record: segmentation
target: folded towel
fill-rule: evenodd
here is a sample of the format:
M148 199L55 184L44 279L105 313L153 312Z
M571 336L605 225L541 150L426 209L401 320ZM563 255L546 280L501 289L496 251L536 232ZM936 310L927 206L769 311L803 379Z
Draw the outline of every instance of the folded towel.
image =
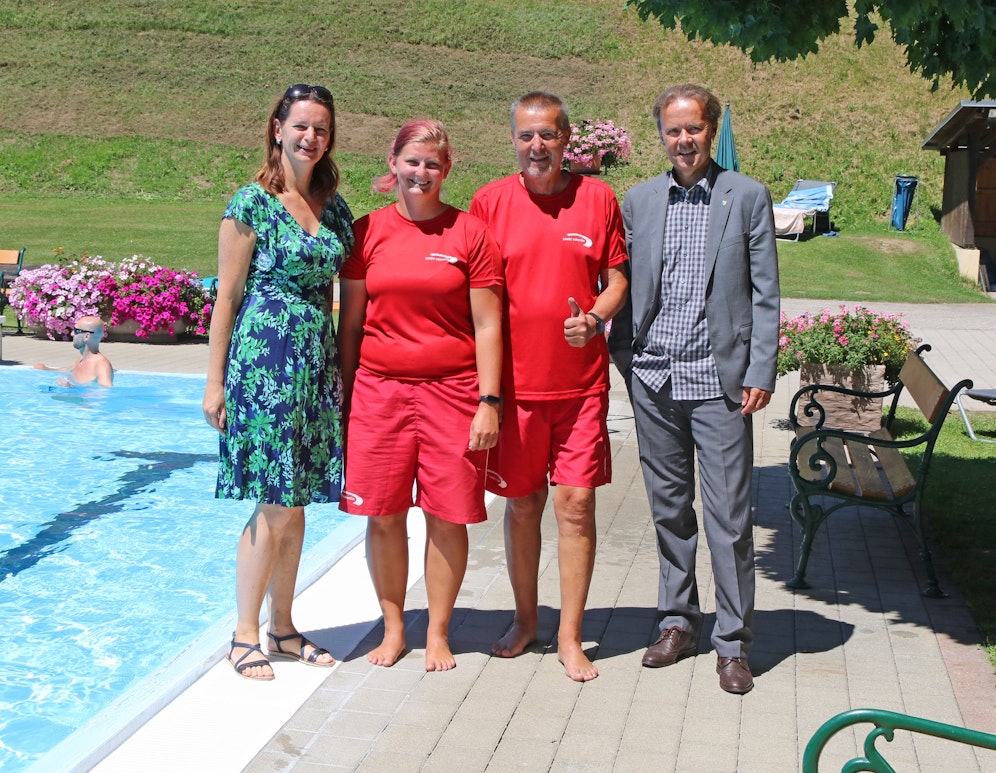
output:
M776 204L776 209L773 211L776 235L781 236L797 234L801 234L804 230L805 226L805 218L810 215L814 214L814 210L807 210L787 208L778 208Z
M782 202L773 205L797 209L814 209L820 211L827 211L830 205L830 201L833 197L833 187L829 185L817 187L791 191Z

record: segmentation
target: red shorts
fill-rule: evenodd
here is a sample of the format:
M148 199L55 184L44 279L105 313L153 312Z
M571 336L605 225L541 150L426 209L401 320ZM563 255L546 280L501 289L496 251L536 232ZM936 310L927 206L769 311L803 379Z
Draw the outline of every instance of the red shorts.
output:
M594 395L550 400L505 401L498 443L491 453L488 463L487 489L500 496L512 498L531 494L546 485L548 480L554 484L588 488L594 488L611 482L611 453L606 422L608 413L608 392Z
M468 450L471 423L478 408L478 381L477 374L435 381L403 381L382 377L359 367L356 375L348 424L344 487L339 507L346 513L371 516L390 515L406 512L414 503L426 512L448 522L464 524L483 522L487 518L484 500L484 480L488 452Z

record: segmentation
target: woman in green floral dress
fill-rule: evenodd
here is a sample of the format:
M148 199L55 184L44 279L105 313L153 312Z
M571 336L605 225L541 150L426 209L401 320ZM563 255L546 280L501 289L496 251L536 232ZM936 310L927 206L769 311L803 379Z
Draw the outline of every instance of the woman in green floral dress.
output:
M335 125L333 97L324 87L301 84L289 88L274 106L267 124L267 160L254 182L237 191L224 214L219 237L218 291L210 328L210 359L203 408L207 421L221 433L217 497L255 501L257 505L242 534L238 548L236 574L238 620L228 659L237 673L248 679L271 680L274 673L259 644L259 615L265 595L269 603L268 654L326 668L336 663L328 652L310 643L293 625L291 610L305 527L304 506L309 503L339 501L342 478L341 379L337 368L331 309L334 278L352 244L352 215L336 190L340 175L332 158Z

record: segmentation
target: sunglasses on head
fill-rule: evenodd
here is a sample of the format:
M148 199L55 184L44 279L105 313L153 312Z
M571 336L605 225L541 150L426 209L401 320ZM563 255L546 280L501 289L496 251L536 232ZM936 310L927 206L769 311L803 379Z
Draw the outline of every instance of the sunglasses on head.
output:
M333 104L333 95L328 89L322 86L303 84L294 84L286 90L283 96L284 100L295 100L313 96L319 101L326 104Z

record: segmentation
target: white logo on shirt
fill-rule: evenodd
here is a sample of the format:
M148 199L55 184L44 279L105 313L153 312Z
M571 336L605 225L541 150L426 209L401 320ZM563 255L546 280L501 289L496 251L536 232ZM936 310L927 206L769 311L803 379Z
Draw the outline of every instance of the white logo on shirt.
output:
M562 239L565 241L583 244L586 248L590 248L593 243L591 238L583 234L573 232L568 234Z
M460 260L456 257L438 253L430 253L425 259L430 261L447 262L451 264L456 264Z
M487 476L490 480L494 481L496 485L500 488L507 488L507 483L498 473L494 471L489 469L487 472Z
M359 506L363 505L364 501L362 497L356 494L346 491L341 492L341 497L350 501Z

